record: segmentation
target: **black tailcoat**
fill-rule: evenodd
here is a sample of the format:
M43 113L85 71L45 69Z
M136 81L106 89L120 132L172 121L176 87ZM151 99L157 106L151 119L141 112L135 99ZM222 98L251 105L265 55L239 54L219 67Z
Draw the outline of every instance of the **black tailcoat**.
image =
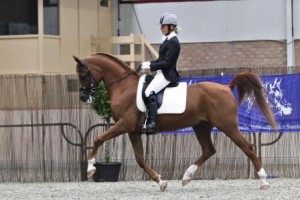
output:
M175 36L173 37L165 40L159 49L159 57L157 60L153 61L150 62L150 67L152 72L153 71L162 70L162 72L165 78L173 83L178 82L179 80L179 75L176 69L176 66L180 51L180 44L177 37Z

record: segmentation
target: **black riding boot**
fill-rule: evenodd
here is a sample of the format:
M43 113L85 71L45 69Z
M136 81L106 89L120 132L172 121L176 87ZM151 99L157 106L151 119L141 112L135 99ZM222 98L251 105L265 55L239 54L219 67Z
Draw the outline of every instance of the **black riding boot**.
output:
M155 93L152 93L147 99L148 116L147 120L146 129L146 133L149 134L156 134L157 128L156 122L157 118L157 104L156 100Z

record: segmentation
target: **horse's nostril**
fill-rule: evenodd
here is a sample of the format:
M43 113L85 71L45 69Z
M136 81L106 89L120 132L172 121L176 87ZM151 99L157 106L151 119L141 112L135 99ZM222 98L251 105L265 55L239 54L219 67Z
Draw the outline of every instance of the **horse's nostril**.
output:
M86 102L88 98L86 98L88 97L84 95L80 95L80 100L84 102Z

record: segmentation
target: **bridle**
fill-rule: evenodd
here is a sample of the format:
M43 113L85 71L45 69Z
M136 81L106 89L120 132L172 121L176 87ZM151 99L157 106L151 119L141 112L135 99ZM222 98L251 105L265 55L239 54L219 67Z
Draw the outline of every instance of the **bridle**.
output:
M96 82L93 76L90 72L88 68L88 66L84 59L82 59L80 64L79 64L81 69L83 70L84 74L82 77L84 79L88 81L88 83L86 87L80 87L80 92L82 92L88 95L94 96L95 94L99 83L96 83ZM134 71L128 72L126 71L124 76L106 85L109 87L116 83L117 83L123 80L132 75L138 75L138 74L141 69L141 65Z
M89 96L94 96L96 92L97 86L98 88L98 82L97 84L94 78L90 72L86 63L85 62L84 58L79 65L80 65L81 70L83 70L84 75L80 77L83 78L81 79L87 80L88 83L86 87L80 87L80 92L81 92Z

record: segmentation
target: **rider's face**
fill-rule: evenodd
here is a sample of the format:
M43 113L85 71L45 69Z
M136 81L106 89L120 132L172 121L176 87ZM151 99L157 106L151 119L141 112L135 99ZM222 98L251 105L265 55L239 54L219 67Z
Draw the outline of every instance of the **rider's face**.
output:
M160 28L163 35L167 35L169 33L168 26L167 24L165 24L161 25L161 28Z

